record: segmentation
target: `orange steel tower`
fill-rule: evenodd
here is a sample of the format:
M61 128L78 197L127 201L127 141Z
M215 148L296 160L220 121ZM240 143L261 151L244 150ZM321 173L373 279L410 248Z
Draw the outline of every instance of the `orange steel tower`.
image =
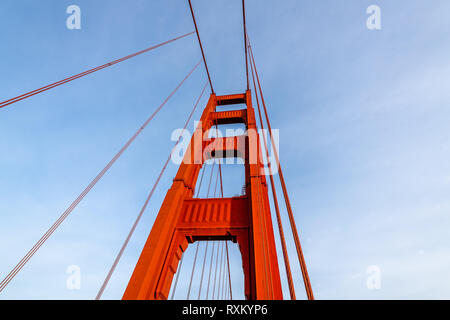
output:
M168 191L122 299L133 299L160 300L168 298L172 281L182 255L189 245L197 241L214 240L230 240L239 244L243 266L245 282L245 297L251 300L274 300L283 298L268 195L268 189L264 172L254 110L252 106L251 93L248 89L246 93L222 96L211 95L182 162L171 187ZM227 157L238 157L243 159L245 164L245 195L231 198L193 198L199 172L207 159ZM234 137L204 139L205 133L215 125L242 123L246 125L246 134ZM245 104L247 108L228 111L217 111L216 106Z

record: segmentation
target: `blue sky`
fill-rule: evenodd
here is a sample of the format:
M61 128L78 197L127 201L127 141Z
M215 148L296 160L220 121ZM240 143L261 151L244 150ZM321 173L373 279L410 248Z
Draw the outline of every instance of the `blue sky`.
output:
M450 299L450 222L449 101L449 1L436 0L431 7L427 1L350 0L346 1L265 1L247 0L248 27L273 127L280 130L280 155L316 299ZM184 39L0 110L0 277L5 276L165 98L201 57L195 37ZM3 0L0 4L0 37L2 41L0 83L0 100L7 99L193 30L188 4L185 0L119 1L59 1ZM1 299L93 299L173 145L169 138L173 129L182 127L206 80L204 69L198 69L124 155L2 293ZM193 1L215 89L218 94L241 92L245 87L240 0ZM120 299L165 194L177 168L170 165L104 295L108 299ZM366 29L366 8L373 3L381 7L382 30L376 31ZM71 3L80 6L82 13L82 30L66 29L66 9ZM81 266L81 290L67 290L68 265ZM381 289L367 289L367 267L377 265L381 272ZM292 241L288 238L298 298L303 298L301 278ZM242 185L232 185L231 180L225 182L225 192L231 195L238 193ZM232 248L232 259L239 265L238 249ZM240 282L238 273L232 276L238 289ZM206 94L199 105L203 107L208 99ZM229 168L233 172L239 176L240 168ZM280 260L280 271L284 281L284 272ZM200 118L200 109L193 118Z

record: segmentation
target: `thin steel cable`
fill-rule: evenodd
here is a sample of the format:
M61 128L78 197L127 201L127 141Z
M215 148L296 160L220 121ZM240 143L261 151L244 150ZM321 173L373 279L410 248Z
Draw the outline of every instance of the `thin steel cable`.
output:
M224 248L223 261L223 267L222 282L221 299L223 300L224 298L226 286L226 255L226 251ZM226 239L225 242L226 244Z
M192 269L191 276L189 284L187 296L187 300L189 300L190 296L191 289L194 275L195 271L197 258L200 244L200 242L198 242L197 245L194 261Z
M219 162L218 166L220 178L221 195L222 199L223 197L223 188L222 175L221 164L221 160L219 157ZM216 138L220 137L219 136L218 126L216 122ZM217 111L217 107L216 105L215 111Z
M222 275L222 288L221 293L220 300L225 300L226 283L226 276L225 272L226 264L224 267L224 273Z
M164 165L147 198L136 219L127 237L114 261L112 266L109 271L95 299L98 300L100 299L106 287L109 282L112 275L124 252L142 216L145 211L152 196L156 188L172 157L173 152L181 140L182 135L180 134L175 145L172 149L169 156ZM207 84L205 84L200 95L196 101L193 108L186 121L183 130L186 129L201 99L206 89Z
M0 291L1 293L4 289L22 268L31 258L67 217L84 198L86 195L96 184L131 144L145 128L154 117L181 86L185 81L191 75L201 62L198 62L195 66L188 74L146 121L125 145L121 149L106 166L91 182L69 207L47 231L40 239L19 262L2 281L0 284Z
M211 89L211 93L213 94L215 93L213 87L209 71L206 61L206 60L202 44L199 33L195 17L191 2L191 0L188 0L189 5L192 17L194 23L195 29L197 35L198 41L201 51L204 63L204 64L207 74Z
M202 287L203 283L203 279L206 262L208 250L209 242L208 240L206 243L205 253L204 257L202 270L200 280L199 288L198 297L197 299L199 300L201 296Z
M229 290L228 283L228 276L227 272L226 272L224 277L225 277L224 294L224 299L228 299L228 294ZM226 266L225 264L225 267L227 271L227 262L225 262ZM228 252L225 253L228 254Z
M279 233L281 242L284 261L288 284L291 300L296 300L295 292L290 265L286 243L282 223L278 202L277 197L273 176L271 163L269 160L269 154L266 136L264 129L264 126L260 108L258 93L256 87L256 83L254 73L253 66L250 62L253 83L257 105L258 113L263 136L264 146L266 153L266 157L268 161L269 173L270 180L277 220Z
M231 279L230 266L229 257L228 244L228 240L226 243L227 255L228 276L229 288L230 298L232 301L232 286Z
M226 281L227 277L226 276L226 262L225 262L224 271L222 278L223 280L222 279L223 286L222 284L221 300L225 300L226 296L225 297L226 293L226 287L227 289L226 284L227 284ZM224 260L225 261L225 258Z
M220 185L221 195L222 199L224 197L223 190L222 172L221 167L221 160L219 157L218 170L218 175L216 181L216 190L217 188L217 182L219 179L220 177ZM218 126L216 122L216 137L218 137L219 136L218 131ZM214 197L216 197L216 191L215 189Z
M216 242L213 241L213 246L211 255L210 266L209 274L208 279L207 291L206 295L206 299L208 299L209 295L209 293L210 283L212 270L213 262L214 253L216 245Z
M227 288L225 294L225 298L226 300L230 300L229 289L229 280L227 276L226 281L226 286Z
M212 298L214 301L215 293L216 284L217 274L218 265L219 253L219 247L217 251L216 261L216 265L214 277L214 282L212 294Z
M221 165L221 160L219 157L218 172L218 176L216 182L216 190L217 188L217 182L219 179L220 176L220 183L221 195L222 199L224 197L223 188L222 174ZM218 137L219 136L218 131L218 126L216 122L216 137ZM216 196L216 191L215 189L214 196L215 198ZM228 254L228 245L227 247L227 256ZM217 110L217 107L216 108Z
M223 189L223 185L222 176L221 163L219 159L219 171L220 179L221 195L222 199L224 196Z
M124 57L94 68L88 70L70 77L64 79L45 86L23 94L7 100L0 102L0 108L2 108L35 95L53 88L95 72L111 66L136 56L147 52L167 44L177 40L185 37L194 33L194 31L183 35L161 43L159 44Z
M199 186L197 190L196 196L198 199L198 197L200 193L201 188L204 174L206 170L204 165L203 165L201 170L202 170L201 178L199 184Z
M219 271L218 286L217 295L217 299L220 299L220 294L222 286L221 287L222 279L222 272L223 264L224 246L222 241L221 245L222 251L221 249L220 260L220 267Z
M227 268L226 256L227 252L226 251L226 247L224 250L224 268L223 279L222 299L225 299L225 294L227 290L226 283L227 276L226 275L226 266ZM226 245L226 241L227 241L226 239L225 243Z
M244 39L245 54L246 72L247 90L248 92L249 88L249 76L248 67L247 42L246 20L245 7L245 0L242 0L243 18Z
M210 193L211 184L214 170L215 162L215 160L212 165L211 173L208 187L206 198L208 198Z
M222 249L220 257L220 265L218 281L217 299L219 300L221 299L222 285L223 275L222 271L223 267L223 263L224 259L223 260L224 254L224 246L223 242L221 243Z
M220 158L219 160L219 169L217 173L215 187L214 194L214 198L216 198L217 190L218 183L219 179L220 167Z
M225 243L224 256L224 273L223 278L224 276L223 294L223 299L225 299L226 295L227 290L228 292L227 283L227 250L226 252L227 247L226 245L227 241L226 239Z
M306 292L309 300L314 300L314 296L305 261L294 217L282 171L281 165L279 159L278 152L271 134L272 130L271 128L266 106L262 91L258 73L253 53L251 46L249 46L249 50L252 61L255 71L256 78L257 80L262 103L269 132L275 158L278 168L278 172L284 196L289 219L294 239L295 244L304 282Z
M266 252L265 234L263 224L266 225L263 221L262 214L262 203L261 205L262 197L262 190L260 190L260 187L253 191L255 192L257 201L257 206L256 211L257 217L255 218L259 220L259 226L262 237L261 249L263 253L263 258L264 262L263 267L265 279L267 284L269 284L269 283ZM269 290L268 286L265 286L266 291L266 295L269 296ZM262 183L258 183L259 186Z
M206 299L208 298L209 290L210 281L212 266L214 251L215 244L213 247L211 259L210 274L209 272L208 286ZM209 198L210 190L214 169L215 162L214 161L212 167L211 172L210 179L207 192L206 198ZM213 293L213 299L214 297L214 291Z

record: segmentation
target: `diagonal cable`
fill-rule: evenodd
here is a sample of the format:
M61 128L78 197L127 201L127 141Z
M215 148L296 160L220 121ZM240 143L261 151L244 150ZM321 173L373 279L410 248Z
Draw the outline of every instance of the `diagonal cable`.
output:
M95 72L129 59L136 56L147 52L177 40L185 37L194 33L195 32L191 32L172 39L153 46L149 48L140 51L126 56L122 58L112 61L102 65L64 79L45 86L23 94L7 100L0 102L0 109L7 106L30 97L38 94L61 85Z

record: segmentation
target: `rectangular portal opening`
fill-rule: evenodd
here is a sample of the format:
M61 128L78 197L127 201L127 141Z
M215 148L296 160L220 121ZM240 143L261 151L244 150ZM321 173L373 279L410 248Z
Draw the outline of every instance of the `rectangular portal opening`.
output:
M177 270L173 277L168 299L173 300L232 300L246 300L245 295L244 274L242 266L242 256L238 244L225 240L216 240L202 240L189 244L178 265ZM231 281L231 290L230 287L230 279Z

